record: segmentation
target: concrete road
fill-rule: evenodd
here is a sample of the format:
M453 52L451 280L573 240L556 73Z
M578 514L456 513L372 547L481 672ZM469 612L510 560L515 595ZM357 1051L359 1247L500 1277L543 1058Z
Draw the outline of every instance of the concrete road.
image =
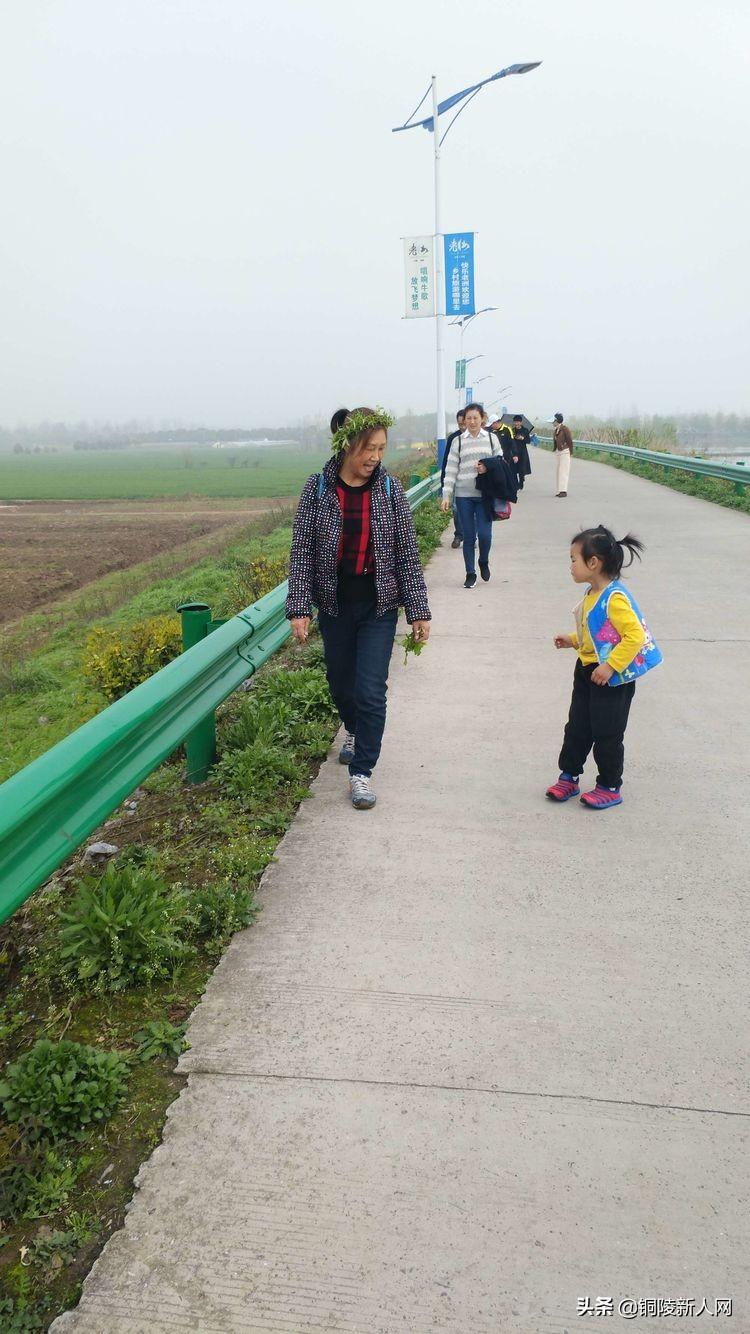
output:
M394 660L388 729L373 813L355 813L346 802L346 772L330 759L263 881L261 917L228 949L191 1024L187 1090L171 1110L163 1143L143 1168L126 1227L111 1239L86 1284L80 1307L54 1324L56 1334L151 1334L155 1331L336 1331L561 1334L596 1324L610 1330L750 1331L748 1198L747 803L750 524L747 517L575 458L568 500L555 499L550 455L533 454L535 471L511 521L496 530L491 583L464 591L461 554L444 545L429 568L434 635L421 660ZM546 802L568 704L574 655L553 650L551 635L571 627L570 609L579 595L568 574L568 538L581 525L600 522L641 535L648 549L631 582L665 656L665 665L638 685L627 741L625 805L602 814ZM670 1320L638 1302L682 1301ZM715 1315L717 1299L733 1301L733 1316Z

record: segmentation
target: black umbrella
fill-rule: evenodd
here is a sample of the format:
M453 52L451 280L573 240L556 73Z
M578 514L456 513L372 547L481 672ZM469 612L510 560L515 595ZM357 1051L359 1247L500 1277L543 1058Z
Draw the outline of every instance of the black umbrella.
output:
M535 429L534 425L527 416L520 414L522 417L522 426L528 430L530 434L533 434ZM507 425L513 428L514 420L514 414L510 413L504 413L500 419L504 425Z

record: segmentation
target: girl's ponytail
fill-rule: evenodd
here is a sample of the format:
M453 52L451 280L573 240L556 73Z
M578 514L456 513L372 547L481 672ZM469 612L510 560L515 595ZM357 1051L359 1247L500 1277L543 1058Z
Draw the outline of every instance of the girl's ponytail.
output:
M614 579L618 578L623 568L625 551L629 553L628 568L636 557L640 560L644 545L638 538L628 532L622 539L616 539L613 533L602 524L596 527L583 530L574 536L571 544L579 546L585 562L595 556L602 562L602 571Z
M627 550L630 556L626 569L632 564L635 558L641 559L641 553L644 549L644 544L636 537L628 532L622 539L616 540L618 545L622 551Z

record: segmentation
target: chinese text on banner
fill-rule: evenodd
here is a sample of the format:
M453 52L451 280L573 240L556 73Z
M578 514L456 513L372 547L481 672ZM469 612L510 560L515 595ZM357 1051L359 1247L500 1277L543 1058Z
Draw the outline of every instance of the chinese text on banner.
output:
M474 269L474 233L446 234L444 238L446 293L446 314L453 316L466 316L475 314Z
M435 310L433 251L433 237L431 235L404 238L406 317L434 316Z

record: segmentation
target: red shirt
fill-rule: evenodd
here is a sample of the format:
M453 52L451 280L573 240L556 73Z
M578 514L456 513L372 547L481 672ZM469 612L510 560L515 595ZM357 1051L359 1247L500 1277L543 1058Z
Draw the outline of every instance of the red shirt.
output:
M338 567L339 575L360 577L374 574L374 563L371 528L371 497L372 477L362 486L351 486L337 477L336 488L343 520L338 552Z

